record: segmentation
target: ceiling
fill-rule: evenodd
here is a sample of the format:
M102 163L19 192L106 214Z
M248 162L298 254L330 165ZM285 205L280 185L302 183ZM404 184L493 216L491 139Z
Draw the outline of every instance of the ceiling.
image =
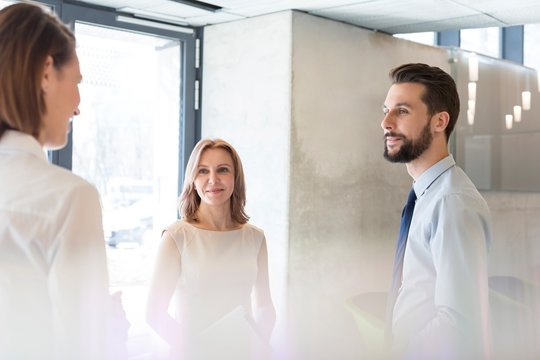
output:
M105 6L143 18L163 21L174 24L198 26L227 22L290 9L298 10L315 15L356 25L365 28L385 32L390 34L454 30L470 28L499 27L536 23L540 23L540 1L536 0L367 0L205 0L204 2L191 0L82 0L82 2Z

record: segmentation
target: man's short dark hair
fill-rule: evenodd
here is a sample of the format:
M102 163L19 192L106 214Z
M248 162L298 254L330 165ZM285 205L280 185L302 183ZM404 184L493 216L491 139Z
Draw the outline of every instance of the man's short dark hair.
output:
M448 140L453 130L459 114L460 108L460 101L455 82L451 76L440 68L421 63L408 63L400 66L391 70L389 74L393 84L408 83L418 83L425 86L425 90L422 96L422 100L426 105L431 116L438 112L445 111L449 113L449 123L445 130L446 139Z

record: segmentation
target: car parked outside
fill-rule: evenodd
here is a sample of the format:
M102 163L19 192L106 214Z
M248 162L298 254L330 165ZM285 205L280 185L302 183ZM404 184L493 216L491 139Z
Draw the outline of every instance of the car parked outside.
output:
M114 247L122 243L130 243L143 244L146 232L151 231L153 226L153 190L152 183L148 181L138 180L127 178L115 178L110 180L107 185L107 195L104 201L103 220L104 225L105 239L109 246Z

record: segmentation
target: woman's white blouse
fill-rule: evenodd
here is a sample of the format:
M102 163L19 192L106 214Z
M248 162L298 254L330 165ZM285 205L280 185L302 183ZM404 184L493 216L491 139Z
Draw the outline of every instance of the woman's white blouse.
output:
M20 132L7 130L0 139L0 359L17 358L94 359L103 358L104 319L108 300L108 280L101 211L98 192L91 184L66 170L48 163L44 151L34 137Z

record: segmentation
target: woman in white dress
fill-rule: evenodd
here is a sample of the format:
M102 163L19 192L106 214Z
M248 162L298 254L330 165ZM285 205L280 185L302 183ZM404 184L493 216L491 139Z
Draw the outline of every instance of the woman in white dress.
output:
M221 139L211 140L206 139L199 142L195 147L188 162L180 206L181 220L175 222L163 231L161 243L158 251L147 303L147 322L170 345L172 358L201 359L262 359L268 356L268 344L275 320L275 313L269 289L266 240L263 231L248 223L248 217L244 211L245 199L245 187L243 170L239 156L231 145ZM173 319L168 312L173 294L175 314Z

